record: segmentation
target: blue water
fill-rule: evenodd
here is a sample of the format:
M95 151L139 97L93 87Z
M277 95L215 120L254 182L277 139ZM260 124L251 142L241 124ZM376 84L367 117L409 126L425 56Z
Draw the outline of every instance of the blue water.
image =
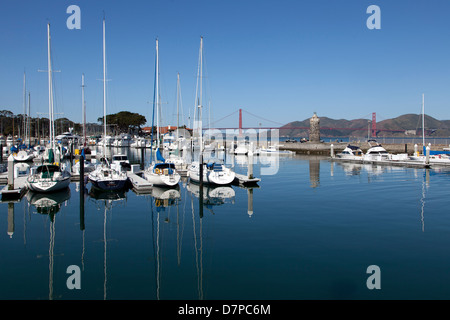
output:
M293 156L280 158L275 162L276 172L272 175L260 175L267 163L256 159L254 174L262 179L258 188L249 189L233 186L221 191L235 193L231 198L213 198L215 190L204 188L206 197L201 209L199 199L195 193L200 188L186 181L180 182L179 199L160 200L151 195L139 195L130 189L112 201L91 193L89 183L85 194L80 193L78 184L72 183L68 192L58 195L62 201L53 214L39 213L29 194L16 203L0 203L0 254L2 258L0 277L0 299L27 299L36 300L59 299L145 299L154 300L185 299L189 300L206 299L450 299L450 217L449 200L450 172L445 170L343 164L316 157ZM68 278L67 267L73 265L80 267L81 289L68 289L66 282ZM381 289L369 289L366 283L369 276L366 269L372 265L379 266ZM247 172L246 157L235 160L235 171ZM84 214L80 207L80 196L84 196Z

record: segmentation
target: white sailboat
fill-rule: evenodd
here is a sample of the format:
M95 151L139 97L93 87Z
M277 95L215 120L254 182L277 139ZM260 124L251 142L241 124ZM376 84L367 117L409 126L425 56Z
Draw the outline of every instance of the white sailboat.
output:
M202 68L203 60L203 37L201 37L199 55L199 63L197 76L199 83L199 95L197 100L196 98L198 113L198 130L200 161L196 161L192 162L188 169L188 175L191 180L196 182L200 182L201 170L203 174L201 180L205 183L223 185L231 184L235 178L235 172L229 168L225 167L225 165L217 160L207 163L203 163L203 151L204 151L202 127L202 78L203 72Z
M446 164L446 165L450 164L450 150L445 150L448 148L444 148L443 150L431 150L431 144L428 144L429 150L428 162L432 164ZM424 94L422 94L422 138L423 142L422 143L422 148L423 152L421 155L418 151L413 155L408 158L415 161L423 162L427 162L427 146L425 140L425 122L424 99Z
M47 24L48 38L48 72L49 94L50 136L50 148L46 151L47 157L44 157L44 160L42 164L32 169L26 181L30 190L37 192L52 192L63 189L68 187L70 183L70 172L61 167L60 163L54 161L55 144L54 129L53 98L52 75L51 58L50 53L51 51L50 24Z
M149 167L144 170L143 177L153 185L156 186L163 186L172 187L177 186L179 182L181 177L177 171L173 163L166 163L165 159L162 156L159 149L160 145L159 128L160 98L159 87L159 46L158 39L156 39L156 54L155 77L155 88L154 97L153 112L152 123L154 118L154 111L156 106L157 120L157 140L156 161L152 161ZM151 127L153 128L153 122ZM153 136L152 138L152 144L153 142Z
M29 121L30 115L29 116L30 104L30 93L28 96L28 113L26 110L27 99L26 98L26 76L24 71L24 82L23 87L24 99L23 104L24 102L24 115L26 119L24 122L24 139L22 142L22 144L17 147L17 151L12 153L14 160L18 162L26 162L31 161L35 158L34 150L30 148L30 139L28 131L30 127Z
M103 156L101 160L101 164L97 166L96 169L89 173L88 178L95 188L103 190L119 190L125 188L128 177L125 171L123 171L120 165L113 166L109 162L106 157L106 143L103 143ZM107 137L106 132L106 55L105 32L105 19L103 19L103 91L104 131L103 136L105 142Z

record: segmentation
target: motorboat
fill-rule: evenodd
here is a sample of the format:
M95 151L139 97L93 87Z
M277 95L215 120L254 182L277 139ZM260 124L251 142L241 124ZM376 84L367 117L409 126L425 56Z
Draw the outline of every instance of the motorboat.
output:
M379 143L374 140L369 140L368 142L370 147L367 151L363 156L363 160L366 161L403 161L408 160L408 156L406 153L402 154L392 154L386 151L386 149L379 144ZM377 144L373 145L370 143L373 142Z
M279 147L281 146L277 145L271 145L266 148L267 147L262 147L259 149L259 153L262 154L271 154L286 155L290 155L295 154L295 152L288 150L280 150Z
M55 140L59 143L63 145L67 145L71 144L76 145L80 139L81 138L77 135L73 134L72 130L67 131L69 132L65 132L60 135L55 136Z
M361 160L364 154L361 149L360 147L348 144L344 149L343 151L337 154L336 153L336 157L342 159Z
M114 166L119 166L127 171L129 171L131 168L130 163L126 154L120 153L118 154L114 154L112 157L112 159L111 164Z

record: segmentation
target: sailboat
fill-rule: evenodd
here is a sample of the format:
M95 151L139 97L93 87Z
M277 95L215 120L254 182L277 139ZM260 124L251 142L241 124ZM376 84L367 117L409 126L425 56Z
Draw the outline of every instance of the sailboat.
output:
M201 37L199 55L199 60L198 73L197 75L199 83L199 97L195 100L199 102L197 106L199 116L198 117L198 131L200 154L200 161L195 161L188 167L188 175L191 180L197 182L201 180L205 183L223 185L231 184L235 180L235 175L234 171L224 165L222 161L217 160L207 163L203 163L203 153L204 149L202 135L203 137L202 128L202 80L203 48L203 37ZM201 175L201 170L203 174L202 179L200 179Z
M431 150L431 144L429 144L429 148L430 146L428 161L435 164L450 164L450 150ZM418 151L415 155L408 157L412 160L424 162L426 161L427 147L425 143L425 127L424 94L422 94L422 135L423 143L422 145L423 149L423 153L421 156Z
M51 46L50 29L50 24L47 24L48 42L48 72L49 94L49 106L50 128L50 147L46 151L43 163L36 167L32 168L26 182L28 186L32 191L39 192L52 192L63 189L68 187L70 183L70 172L65 169L67 168L62 168L59 162L55 162L54 156L55 148L54 125L53 102L52 71L50 50Z
M154 119L155 107L156 105L157 121L157 138L156 161L160 162L152 162L150 166L144 170L143 177L153 185L158 186L174 187L178 184L181 178L173 163L167 163L160 152L159 121L160 105L159 82L159 48L158 39L156 39L156 52L155 75L154 101L153 106L152 129ZM151 144L153 144L153 128L152 130Z
M177 77L177 127L175 141L172 142L169 147L172 151L175 150L175 153L171 153L166 161L168 163L174 163L175 167L180 174L186 173L187 171L188 164L186 160L186 153L188 148L186 139L184 135L180 135L180 126L179 122L180 106L181 98L180 79L180 75L178 72ZM181 131L186 133L186 130Z
M125 188L128 178L125 171L123 171L120 165L114 165L110 164L106 156L106 145L104 142L103 147L103 155L101 159L101 163L96 169L89 173L88 178L95 188L103 190L119 190ZM107 137L106 132L106 56L105 33L105 19L103 19L103 107L104 115L103 119L104 125L104 131L103 136L105 142Z
M24 139L21 144L16 147L15 149L11 148L11 151L16 151L12 153L12 154L15 161L20 162L25 162L32 161L35 156L34 150L30 148L30 140L28 131L30 127L29 121L30 115L29 116L30 104L30 93L28 96L28 113L26 110L26 76L24 71L24 82L23 86L24 96L24 114L25 118L24 125Z

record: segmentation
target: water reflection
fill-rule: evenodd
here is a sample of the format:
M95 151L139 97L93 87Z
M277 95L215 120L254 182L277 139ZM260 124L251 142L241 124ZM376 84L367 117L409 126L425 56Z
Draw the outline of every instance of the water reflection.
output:
M53 223L55 214L59 212L62 204L69 199L71 195L70 188L66 188L56 192L48 193L39 193L31 191L27 191L26 197L29 203L36 208L37 212L41 214L48 215Z
M316 158L313 158L309 160L309 164L310 182L311 188L316 188L320 186L320 159Z
M199 184L193 182L189 182L186 187L188 191L192 193L196 198L203 198L202 202L207 208L212 209L212 206L218 206L223 204L228 203L234 204L235 193L234 189L230 186L221 186L203 185L203 188L201 189Z
M60 210L63 203L67 203L71 195L69 187L55 192L46 194L44 193L38 193L30 191L27 192L26 197L30 205L36 208L37 213L44 215L48 215L50 219L50 228L48 256L49 258L49 290L48 299L53 301L54 293L53 294L54 287L53 283L54 273L54 259L55 255L54 250L55 246L56 222L56 215Z

